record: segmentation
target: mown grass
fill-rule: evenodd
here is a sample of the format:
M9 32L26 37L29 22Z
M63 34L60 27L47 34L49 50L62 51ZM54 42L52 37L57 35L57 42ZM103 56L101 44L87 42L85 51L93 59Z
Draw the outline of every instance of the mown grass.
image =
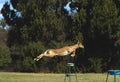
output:
M65 74L51 74L37 73L21 73L7 72L0 72L0 82L64 82L64 80ZM107 75L106 73L102 74L94 73L87 73L83 74L77 74L78 80L78 82L105 82L106 80ZM113 82L113 77L114 76L110 75L108 81L109 82ZM75 82L75 77L73 76L71 76L72 81L70 82ZM120 76L117 76L117 82L120 82Z

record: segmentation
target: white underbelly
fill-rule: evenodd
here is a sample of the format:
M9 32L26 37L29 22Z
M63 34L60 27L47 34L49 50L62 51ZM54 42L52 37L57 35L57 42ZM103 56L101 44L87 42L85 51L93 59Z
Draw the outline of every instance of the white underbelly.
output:
M65 52L59 53L58 56L67 56L65 55L71 54L67 52L67 51Z

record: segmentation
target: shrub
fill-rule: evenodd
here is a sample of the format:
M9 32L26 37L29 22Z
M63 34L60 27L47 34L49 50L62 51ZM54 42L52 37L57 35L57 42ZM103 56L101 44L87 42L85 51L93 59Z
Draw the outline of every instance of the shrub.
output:
M2 68L2 69L10 65L11 61L11 58L9 50L6 48L7 49L0 48L0 68Z
M88 59L90 63L90 71L93 72L97 72L95 73L102 72L102 59L100 58L90 58Z
M25 57L23 62L22 63L22 68L21 68L23 72L35 72L36 70L36 66L33 59L30 57Z

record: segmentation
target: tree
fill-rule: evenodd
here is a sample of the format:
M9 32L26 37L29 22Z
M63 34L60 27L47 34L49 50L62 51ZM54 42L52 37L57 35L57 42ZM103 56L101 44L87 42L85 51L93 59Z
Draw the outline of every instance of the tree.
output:
M75 34L79 33L84 36L83 37L85 48L85 55L80 56L81 58L82 59L77 59L80 61L78 62L84 63L79 66L84 68L83 69L81 70L85 70L85 69L86 68L88 68L87 66L91 67L89 66L96 64L93 62L97 62L101 65L97 66L102 68L99 69L104 71L109 68L119 67L117 62L116 67L115 65L115 58L119 58L119 54L118 56L119 50L119 41L118 37L120 37L119 32L120 32L119 27L119 19L120 21L119 15L119 11L117 8L115 3L113 2L114 0L80 0L76 0L76 2L74 3L72 3L71 7L75 8L76 6L78 9L78 13L73 16L73 21L74 29L76 29ZM112 63L114 66L108 65ZM86 70L87 71L90 71L90 69L87 69ZM116 42L118 42L117 44L116 46ZM99 61L95 60L98 59ZM93 68L95 67L91 68L92 69L95 69ZM93 71L97 71L97 68L96 70ZM78 65L80 64L78 63L77 63ZM119 60L117 60L118 61L119 63ZM80 37L82 37L81 35ZM80 33L81 32L83 33ZM89 63L90 62L92 63Z
M9 50L7 49L0 48L0 69L4 70L2 69L4 69L11 64L11 59ZM9 69L8 68L8 70L9 70Z
M5 28L6 23L4 19L1 19L0 22L0 28L3 29Z
M51 60L43 59L43 62L40 61L39 63L32 62L33 56L35 53L35 57L37 55L46 49L51 48L58 48L62 47L66 45L72 44L76 42L76 39L80 39L84 44L85 48L84 50L77 50L75 60L75 64L76 64L78 68L83 67L79 70L85 70L82 72L91 72L89 71L96 72L104 71L106 70L113 67L111 63L115 66L119 68L118 64L115 64L115 61L120 62L119 60L120 46L120 24L119 9L118 5L119 6L116 2L118 0L79 0L71 1L70 8L71 6L71 11L75 10L76 8L77 13L72 15L68 15L68 13L64 8L64 7L68 2L68 0L46 0L42 1L38 0L11 0L11 3L14 9L10 9L10 6L7 2L2 9L1 13L2 13L5 19L7 24L11 25L11 27L8 33L8 39L7 43L11 51L11 55L14 62L15 60L17 64L16 68L20 68L19 70L21 70L21 68L22 64L24 66L26 70L29 68L25 67L26 66L31 67L30 63L31 64L36 67L33 68L28 70L32 70L37 67L44 67L48 66L48 70L56 71L48 64L52 62L54 62L53 66L57 68L60 67L64 69L65 68L60 65L65 63L64 62L60 62L60 60L64 60L64 58L54 58ZM23 64L23 60L27 63ZM116 61L115 58L119 58ZM40 66L44 64L46 64L44 66ZM89 65L90 69L87 69ZM57 71L59 71L60 73L59 68ZM18 58L18 60L15 59ZM39 47L36 46L38 45ZM56 62L53 61L58 61Z
M14 10L13 10L11 10L8 3L5 3L4 7L2 9L2 13L4 16L7 23L12 26L9 32L8 41L8 46L10 46L14 44L15 43L22 45L20 44L25 44L29 41L38 41L40 40L46 42L44 43L48 43L51 39L56 39L61 41L65 41L62 39L65 38L64 27L64 16L62 16L62 10L61 10L63 6L63 2L59 1L50 0L46 1L40 1L34 0L36 1L31 0L27 1L21 0L19 1L11 0L11 2L13 6ZM17 16L17 14L20 10L21 16L22 17ZM13 11L14 11L14 16L16 17L11 16L11 14L9 14ZM59 36L62 32L63 35ZM10 15L10 16L7 16L7 14ZM20 22L18 21L16 20L20 20ZM18 11L15 12L15 10L16 10ZM12 22L15 21L17 22ZM16 4L18 5L15 5ZM11 20L12 19L14 20Z
M28 53L27 54L23 49L22 51L22 46L27 46L30 44L28 43L38 42L42 42L42 43L46 49L49 48L58 48L62 47L67 44L68 40L69 42L68 37L70 38L70 34L69 36L70 31L68 34L67 31L68 27L72 28L73 27L68 24L72 21L69 20L69 15L67 19L65 13L63 6L68 2L63 0L64 1L58 0L56 1L52 0L44 1L30 0L26 1L22 0L16 1L18 0L11 0L14 9L13 10L18 10L13 14L17 15L17 12L20 11L21 15L21 17L15 16L19 18L20 22L23 24L19 25L19 21L18 21L15 19L12 20L17 21L13 23L10 19L12 19L12 16L9 16L10 18L6 19L8 23L8 24L12 26L9 31L8 35L8 45L11 49L12 50L11 52L13 61L14 61L16 57L20 59L19 61L18 59L19 65L20 66L16 66L17 69L21 68L20 61L22 61L25 57L30 55L31 54L27 55ZM6 3L3 8L2 11L4 15L7 18L6 14L10 14L12 10L9 7L9 5L10 4ZM11 22L14 24L9 24L9 22ZM28 49L25 51L29 51L29 47ZM74 38L73 34L71 37ZM41 51L38 53L42 53ZM49 68L51 69L51 65ZM8 9L9 11L9 12L7 11ZM68 23L65 22L68 21ZM22 55L25 54L26 53L26 55ZM64 42L67 41L66 43ZM21 49L20 51L18 50ZM5 11L6 13L4 13ZM65 34L67 33L67 35ZM33 47L32 45L31 47ZM17 54L16 52L17 50ZM35 54L34 52L33 54ZM38 54L37 52L36 54ZM31 55L30 57L32 57ZM70 26L67 26L68 25ZM57 62L56 63L57 65Z
M115 36L117 39L116 35L118 35L115 33L119 33L120 29L119 31L119 19L120 21L119 14L118 9L117 9L115 4L114 4L112 0L103 0L105 1L97 0L98 1L94 0L93 2L89 2L90 1L88 0L88 5L86 5L91 7L85 9L88 9L86 10L87 16L86 18L90 18L85 20L87 20L85 25L83 29L85 31L83 32L86 48L86 53L85 51L86 55L88 55L88 59L90 58L91 61L92 56L94 61L94 57L101 59L103 59L99 62L103 62L100 64L104 65L102 67L103 70L109 68L115 68L109 64L114 63L114 65L116 68L114 59L117 55L117 53L115 53L120 51L115 49L118 48L115 46L116 42ZM118 59L117 61L119 61ZM119 35L118 36L119 38ZM110 66L112 67L109 67Z

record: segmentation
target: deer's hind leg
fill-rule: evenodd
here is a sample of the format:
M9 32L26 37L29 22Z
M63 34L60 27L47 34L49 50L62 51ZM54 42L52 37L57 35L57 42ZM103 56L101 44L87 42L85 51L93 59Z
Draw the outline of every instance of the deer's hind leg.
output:
M43 54L41 54L34 59L34 60L38 61L39 60L45 55Z

